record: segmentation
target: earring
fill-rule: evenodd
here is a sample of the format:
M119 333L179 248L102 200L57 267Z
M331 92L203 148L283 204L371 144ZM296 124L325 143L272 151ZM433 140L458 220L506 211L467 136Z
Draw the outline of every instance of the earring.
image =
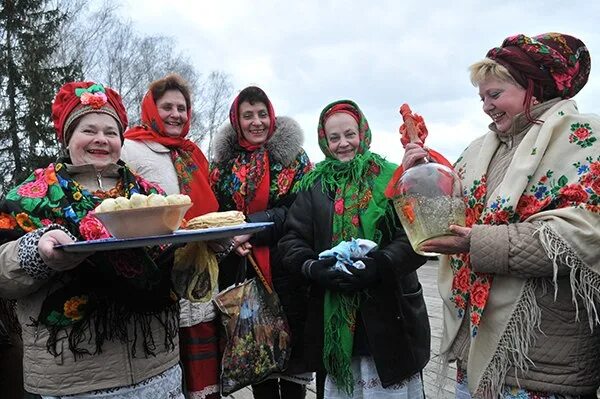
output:
M533 98L532 106L533 105L537 105L541 103L536 99L538 98Z

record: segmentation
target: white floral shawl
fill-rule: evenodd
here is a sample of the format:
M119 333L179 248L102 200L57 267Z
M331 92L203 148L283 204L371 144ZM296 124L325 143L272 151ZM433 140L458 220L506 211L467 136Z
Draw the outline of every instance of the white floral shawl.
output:
M579 298L584 303L590 319L590 328L600 323L596 304L600 303L600 182L600 117L593 114L579 114L574 100L561 100L538 118L545 123L533 125L520 143L502 181L496 189L485 198L483 208L478 214L477 224L516 223L520 221L542 222L538 234L547 255L553 261L555 289L558 264L571 267L571 282L573 301ZM539 327L541 314L534 295L535 281L506 275L492 275L491 287L475 336L471 341L467 371L470 392L476 397L491 398L496 397L508 370L513 367L521 371L527 370L527 353ZM461 177L467 202L484 180L491 160L500 143L495 133L490 131L469 146L457 162L456 169ZM441 347L442 356L447 356L460 327L463 313L459 312L453 297L456 293L455 268L450 264L451 258L444 255L441 262L438 279L440 293L444 302L444 330ZM469 291L464 295L469 300Z

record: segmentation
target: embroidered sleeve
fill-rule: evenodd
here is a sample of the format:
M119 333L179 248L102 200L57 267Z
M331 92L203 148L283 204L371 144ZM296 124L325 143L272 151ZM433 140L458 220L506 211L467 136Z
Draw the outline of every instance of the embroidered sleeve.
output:
M60 225L56 224L52 224L43 228L35 230L24 235L19 244L18 253L19 264L24 271L33 279L40 280L48 279L55 271L46 265L43 261L38 251L38 243L43 234L49 231L58 229L63 231L69 235L74 240L76 239L67 229Z

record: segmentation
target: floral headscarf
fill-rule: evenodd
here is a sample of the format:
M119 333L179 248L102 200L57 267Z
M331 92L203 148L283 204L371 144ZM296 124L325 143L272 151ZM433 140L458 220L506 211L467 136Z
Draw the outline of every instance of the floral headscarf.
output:
M529 114L530 100L534 95L539 101L544 101L558 97L565 99L575 96L587 83L591 67L589 51L581 40L569 35L557 33L547 33L531 37L521 34L507 37L500 47L495 47L488 51L486 57L495 61L507 68L512 77L527 91L525 102L527 115Z
M187 108L187 120L182 129L180 137L171 137L166 135L164 125L157 108L151 89L144 96L142 103L142 124L129 129L125 134L125 138L132 140L141 140L157 142L170 149L170 154L178 179L181 193L189 195L193 205L185 214L187 219L218 210L218 204L209 183L208 174L208 162L201 150L193 141L185 138L189 132L192 112L191 107Z
M241 128L239 115L240 95L238 95L234 100L230 108L229 116L230 122L237 134L239 146L249 151L253 151L259 148L261 145L254 145L248 142L244 136ZM268 141L275 132L276 122L275 112L272 104L263 90L255 86L251 86L243 90L251 89L261 93L264 97L270 121L269 129L267 133L266 141Z
M322 111L319 119L318 132L318 142L321 150L327 158L335 158L329 149L324 127L325 121L331 116L336 113L344 113L353 117L357 122L359 129L359 138L360 142L357 150L357 154L363 154L369 150L371 141L371 131L368 122L356 104L349 100L340 100L329 105Z

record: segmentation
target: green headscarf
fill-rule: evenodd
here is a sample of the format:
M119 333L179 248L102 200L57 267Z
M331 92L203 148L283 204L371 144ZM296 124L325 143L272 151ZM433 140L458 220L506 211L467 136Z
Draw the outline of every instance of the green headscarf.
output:
M316 165L315 169L305 176L298 186L298 190L309 189L320 179L324 192L335 192L332 239L331 246L355 238L365 238L379 243L383 234L377 228L381 218L385 218L390 229L394 226L394 211L383 193L397 166L387 161L377 154L370 152L371 132L367 121L359 107L354 102L347 100L340 100L327 105L321 113L318 128L319 146L327 158ZM324 338L323 361L328 374L333 378L337 386L349 394L353 393L354 381L351 369L351 362L356 315L364 294L360 292L349 294L327 291L325 295L324 310ZM360 143L354 158L346 163L336 159L329 149L324 127L325 121L329 116L340 112L350 114L358 121Z

